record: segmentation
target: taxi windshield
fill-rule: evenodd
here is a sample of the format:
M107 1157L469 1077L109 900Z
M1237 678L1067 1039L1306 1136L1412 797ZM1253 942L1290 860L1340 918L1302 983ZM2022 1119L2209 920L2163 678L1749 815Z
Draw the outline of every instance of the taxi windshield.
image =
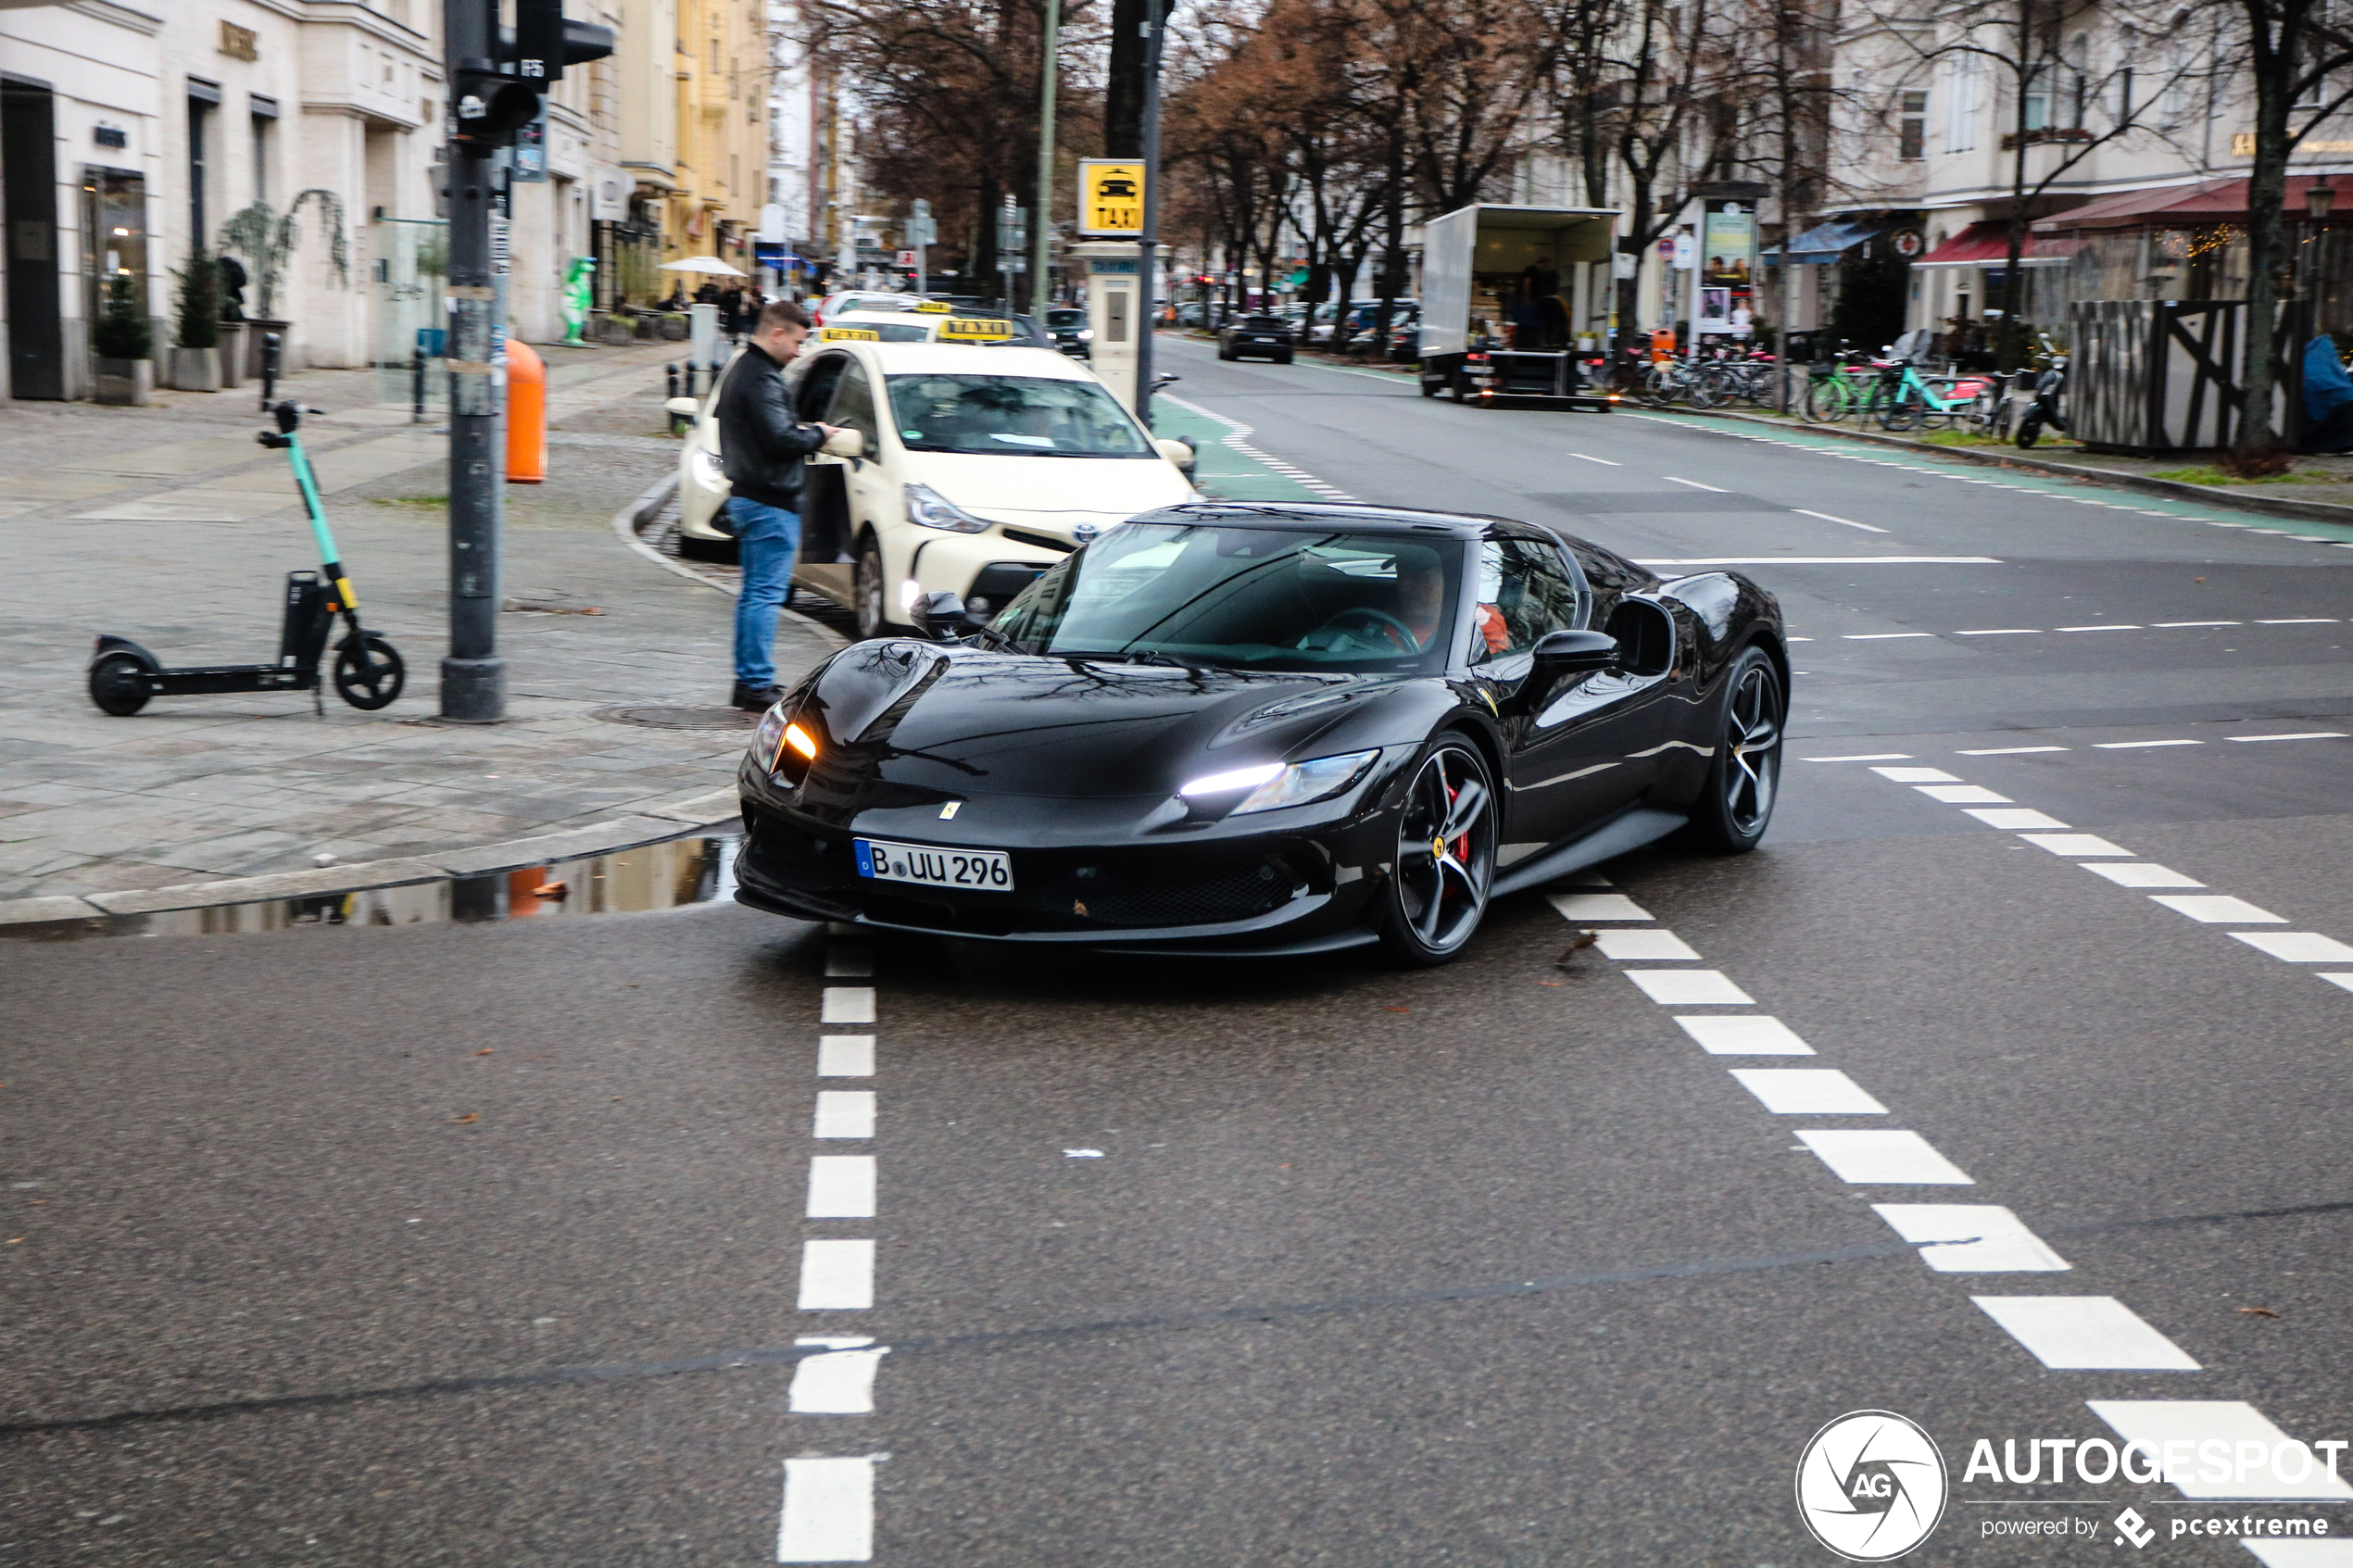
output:
M990 633L1018 653L1294 671L1428 672L1443 667L1464 552L1456 542L1385 533L1134 522L1119 525L1034 582L1000 615Z
M982 374L900 374L887 378L891 414L902 444L911 451L1045 457L1157 458L1160 454L1104 387L1092 382Z

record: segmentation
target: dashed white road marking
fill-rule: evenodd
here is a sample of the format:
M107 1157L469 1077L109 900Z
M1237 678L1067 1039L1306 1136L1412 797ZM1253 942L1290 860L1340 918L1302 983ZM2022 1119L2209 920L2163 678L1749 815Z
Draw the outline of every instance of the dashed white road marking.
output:
M2255 623L2260 625L2334 624L2341 623L2338 618L2275 618L2273 619L2258 619Z
M875 1136L876 1097L873 1090L823 1090L818 1092L812 1136L821 1139L870 1139Z
M2130 858L2133 852L2098 836L2086 834L2021 834L2020 837L2025 842L2063 857L2110 857Z
M2348 991L2353 991L2353 973L2329 972L2321 974L2317 977Z
M1994 636L2030 634L2043 634L2041 629L2008 628L2005 629L1980 629L1959 630L1953 634L1959 636Z
M2236 626L2244 623L2238 621L2190 621L2150 623L2153 628L2161 629L2208 628Z
M1867 762L1907 759L1910 754L1882 753L1804 758L1799 759L1811 762Z
M2119 1300L2107 1297L1972 1297L1971 1300L2046 1367L2057 1370L2199 1371L2199 1363Z
M2057 627L2056 632L2074 633L2147 629L2141 625L2133 623L2101 623L2097 624Z
M776 1551L778 1563L829 1563L871 1562L874 1535L874 1470L877 1456L852 1458L809 1458L786 1460L783 1508Z
M822 992L820 1022L826 1023L874 1023L876 1019L875 989L871 986L825 986Z
M1603 956L1613 960L1698 960L1701 956L1670 930L1604 929L1594 933L1598 948Z
M2182 738L2171 738L2103 743L2095 743L2094 748L2105 750L2120 749L2145 749L2204 745L2203 741Z
M2296 1441L2246 1402L2211 1400L2089 1400L2086 1406L2124 1440L2140 1442L2167 1470L2165 1479L2188 1499L2353 1499L2353 1488L2335 1468L2315 1458L2309 1445ZM2229 1457L2219 1467L2226 1474L2214 1477L2198 1447L2205 1441L2221 1441ZM2170 1445L2177 1458L2165 1458Z
M1548 900L1563 917L1570 921L1619 921L1650 922L1654 917L1623 894L1567 893L1550 895Z
M828 1035L820 1037L818 1073L820 1077L870 1077L874 1075L875 1036L868 1035Z
M1675 1017L1674 1022L1710 1055L1809 1056L1816 1054L1810 1046L1775 1016L1691 1015Z
M2005 1207L1984 1204L1872 1204L1873 1210L1906 1241L1922 1244L1920 1256L1932 1270L1942 1273L2066 1272L2071 1267Z
M2151 895L2152 901L2202 923L2218 924L2286 924L2286 920L2236 897L2215 895Z
M2087 860L2080 862L2083 868L2122 886L2137 888L2165 887L2201 888L2207 884L2160 865L2147 862L2116 862Z
M1843 634L1841 640L1904 640L1933 637L1933 633L1923 632L1907 632L1902 633Z
M1884 1115L1887 1108L1856 1084L1844 1072L1834 1069L1733 1069L1730 1074L1750 1091L1768 1111L1780 1115Z
M1842 1180L1854 1185L1976 1185L1916 1131L1889 1129L1807 1129L1794 1135Z
M1703 970L1648 971L1629 970L1621 972L1655 1003L1677 1006L1696 1005L1754 1005L1754 998L1720 972Z
M879 1364L888 1347L876 1347L870 1336L798 1336L796 1346L824 1348L822 1353L806 1356L798 1362L788 1389L787 1411L799 1414L871 1414L874 1409L874 1387Z
M1997 756L2063 752L2068 751L2070 747L2053 745L1975 749L1958 751L1956 755L1968 756Z
M1622 463L1582 453L1571 452L1566 455L1605 466L1623 466Z
M804 1244L798 1305L803 1311L862 1311L873 1308L875 1241L862 1239L807 1239Z
M1982 786L1965 784L1924 784L1913 786L1920 793L1941 803L1951 804L2012 804L2011 798Z
M1884 534L1890 530L1806 508L1791 508L1798 514L1830 521L1863 531Z
M2226 737L2229 741L2240 743L2311 740L2329 738L2349 738L2346 732L2309 732L2278 734L2240 735Z
M1706 492L1722 494L1730 493L1723 488L1695 481L1669 475L1661 475L1666 481Z
M1967 809L1964 813L1994 828L2009 831L2025 832L2065 829L2070 825L2038 810L2020 808L1976 808Z
M1922 766L1919 767L1874 767L1871 771L1893 782L1916 784L1957 784L1961 782L1957 777L1941 769Z
M806 1212L808 1218L871 1218L875 1215L877 1196L877 1159L871 1155L833 1156L822 1155L811 1159Z
M2353 961L2353 947L2322 934L2304 932L2293 933L2233 932L2226 934L2285 962L2313 962Z
M1163 392L1158 396L1227 427L1229 433L1221 439L1221 445L1315 493L1321 499L1352 503L1355 496L1257 447L1248 440L1254 428L1206 408Z

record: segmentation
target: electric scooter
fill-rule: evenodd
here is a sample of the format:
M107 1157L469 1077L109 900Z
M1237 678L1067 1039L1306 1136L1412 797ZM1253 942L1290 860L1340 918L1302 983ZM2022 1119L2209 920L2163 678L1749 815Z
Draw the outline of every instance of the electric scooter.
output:
M279 654L275 663L169 668L135 641L111 634L97 635L88 676L89 695L99 709L116 717L135 714L155 696L308 690L313 693L315 709L321 713L320 664L336 616L344 617L347 632L336 644L332 683L344 700L361 710L381 709L398 698L405 683L405 665L389 640L360 626L355 596L326 520L310 467L296 433L303 410L292 402L279 402L272 410L278 430L256 436L262 446L286 451L321 556L320 571L296 571L287 573Z

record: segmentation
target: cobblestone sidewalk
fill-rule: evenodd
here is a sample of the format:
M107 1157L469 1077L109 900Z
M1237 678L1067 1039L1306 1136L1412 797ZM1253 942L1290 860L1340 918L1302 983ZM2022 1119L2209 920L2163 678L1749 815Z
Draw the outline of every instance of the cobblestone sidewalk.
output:
M282 458L254 446L255 392L171 395L160 407L126 411L82 405L0 404L0 528L12 535L0 607L0 899L109 894L312 869L316 862L442 857L476 846L665 812L716 822L750 721L727 709L732 600L712 587L658 570L617 539L610 524L675 468L661 407L665 345L650 349L550 351L550 477L542 486L508 485L503 652L510 661L510 721L495 727L437 722L437 671L447 640L446 463L441 437L410 426L407 408L375 406L372 372L308 372L285 383L285 395L338 411L307 423L330 515L370 627L388 634L408 660L409 688L397 704L372 715L304 694L162 697L127 720L103 716L88 700L83 679L94 631L126 633L173 663L263 659L274 651L283 573L317 563ZM788 617L776 647L786 680L837 645L824 628Z

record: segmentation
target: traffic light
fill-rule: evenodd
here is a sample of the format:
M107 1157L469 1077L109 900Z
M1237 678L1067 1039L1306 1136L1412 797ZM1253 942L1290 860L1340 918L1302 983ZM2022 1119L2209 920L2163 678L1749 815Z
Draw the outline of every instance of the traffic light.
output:
M565 67L605 57L612 53L615 42L611 29L565 19L560 0L516 0L516 27L498 29L496 61L465 60L457 73L458 134L459 139L484 148L511 145L518 131L538 116L541 98L552 82L561 79Z

